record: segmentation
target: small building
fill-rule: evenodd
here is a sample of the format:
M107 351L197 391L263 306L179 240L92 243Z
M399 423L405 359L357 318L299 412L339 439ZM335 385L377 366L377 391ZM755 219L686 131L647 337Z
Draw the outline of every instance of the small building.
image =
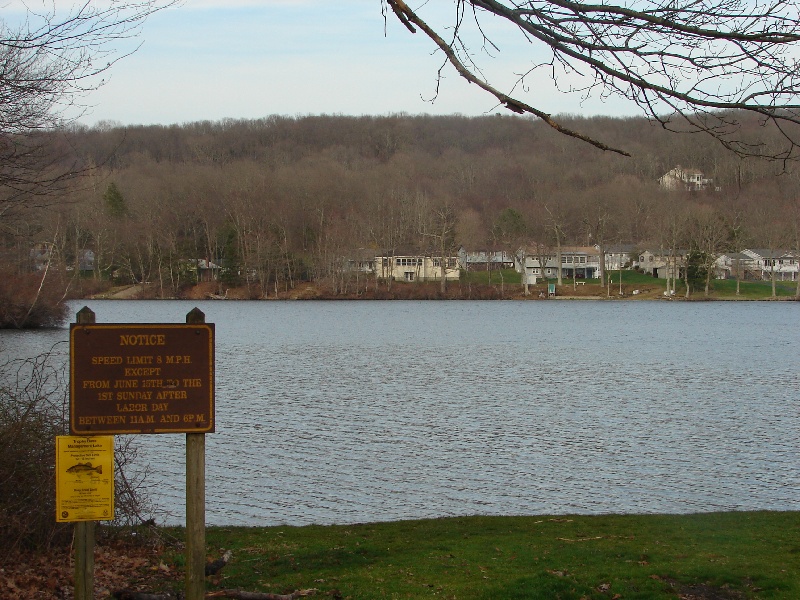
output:
M638 266L641 271L656 278L666 279L683 277L686 263L687 251L682 249L678 249L673 252L661 250L656 252L649 250L644 250L639 253L638 260Z
M348 257L344 261L346 271L357 273L369 273L371 274L375 272L376 260L374 250L364 249L360 249L350 253Z
M82 249L78 251L77 261L78 265L78 270L83 273L89 272L93 272L95 268L95 254L93 250L89 249Z
M186 272L193 274L197 282L210 282L218 280L222 267L208 259L185 259L180 261L182 269Z
M637 255L635 246L631 244L607 245L605 251L605 259L606 271L628 269L633 265L634 259ZM599 246L594 246L599 250Z
M715 277L719 279L753 279L754 275L753 271L754 259L748 254L736 252L728 252L720 255L715 261Z

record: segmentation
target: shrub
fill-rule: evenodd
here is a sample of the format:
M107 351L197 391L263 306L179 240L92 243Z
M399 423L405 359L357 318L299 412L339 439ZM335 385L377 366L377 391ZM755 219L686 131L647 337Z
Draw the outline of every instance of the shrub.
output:
M53 277L45 277L43 273L16 275L0 272L0 328L26 328L58 326L66 320L67 307L64 302L65 288Z
M55 522L55 436L68 434L67 374L62 352L52 351L34 358L9 361L0 366L0 437L3 441L4 451L0 453L0 543L3 549L0 562L17 550L41 550L68 542L71 538L72 526ZM116 525L135 525L146 521L150 511L143 487L146 471L135 471L136 449L133 438L116 438L115 447Z

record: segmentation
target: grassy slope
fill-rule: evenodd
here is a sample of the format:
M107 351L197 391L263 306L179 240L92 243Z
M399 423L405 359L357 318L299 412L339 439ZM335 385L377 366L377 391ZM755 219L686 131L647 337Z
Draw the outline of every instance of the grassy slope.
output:
M651 599L687 597L700 599L753 598L800 599L800 513L744 512L694 515L527 517L472 517L328 527L210 528L207 537L209 548L234 550L234 560L223 570L224 578L211 584L208 589L231 588L278 593L307 588L318 588L317 597L365 599L378 598L541 599Z
M736 295L736 280L712 280L710 284L709 299L720 299L762 300L770 298L772 294L771 283L762 281L748 281L740 283L740 294ZM654 296L661 297L666 287L666 280L633 271L624 270L622 274L623 291L627 297L631 298L634 289L650 293L639 296L644 299ZM600 290L598 279L578 280L586 285L577 287L577 291L584 294L590 291L594 295L606 297L610 291L611 297L617 297L619 290L619 271L610 271L611 285ZM501 281L501 274L497 271L491 273L484 271L464 273L464 281L483 284L490 283L499 286ZM776 285L776 297L781 298L790 298L795 296L797 282L779 281ZM518 288L521 284L521 275L511 269L502 272L504 285ZM565 278L557 291L557 296L569 296L574 288L572 280ZM676 285L676 296L682 299L685 295L685 286L681 280ZM704 299L704 289L701 287L692 291L691 299ZM539 283L535 289L546 289L545 284ZM551 278L548 283L555 283L555 279Z

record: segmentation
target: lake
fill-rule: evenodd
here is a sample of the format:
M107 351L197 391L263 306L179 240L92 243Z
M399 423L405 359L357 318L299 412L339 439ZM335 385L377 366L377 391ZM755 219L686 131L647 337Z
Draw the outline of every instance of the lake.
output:
M71 304L71 315L86 304L96 313L98 323L179 322L197 305L216 326L217 431L207 436L207 522L214 525L331 524L477 514L497 515L635 513L682 513L729 510L797 510L800 493L800 304L792 302L551 301L295 301L91 301ZM179 524L184 520L184 435L139 436L161 522ZM68 327L43 331L0 333L3 355L32 355L68 339ZM67 356L66 343L57 352Z

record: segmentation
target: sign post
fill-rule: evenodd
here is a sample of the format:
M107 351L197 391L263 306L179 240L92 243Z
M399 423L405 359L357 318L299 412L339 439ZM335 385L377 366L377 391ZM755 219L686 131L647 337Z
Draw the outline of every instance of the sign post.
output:
M86 306L77 314L77 322L70 327L70 432L74 435L186 433L187 539L186 600L199 600L204 597L205 577L205 434L215 431L214 366L214 324L205 324L205 315L197 307L187 314L185 324L95 324L95 314ZM76 547L76 600L91 599L93 562L94 521L86 521L91 529L86 531L87 543L91 543L90 558L81 568L91 579L80 587L88 590L88 594L79 598L78 551ZM79 536L79 522L76 526L76 540Z
M186 600L201 600L205 594L205 433L186 432L186 439ZM196 308L186 315L186 324L205 324L205 314Z
M74 532L75 542L74 578L75 582L75 600L89 600L93 599L95 527L95 521L82 521L76 523ZM87 306L77 314L77 324L93 324L95 320L95 315Z

